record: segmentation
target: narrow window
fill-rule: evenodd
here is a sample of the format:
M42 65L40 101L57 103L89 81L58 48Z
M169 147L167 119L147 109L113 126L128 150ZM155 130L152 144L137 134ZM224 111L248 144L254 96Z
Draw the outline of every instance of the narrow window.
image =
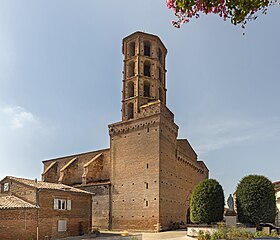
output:
M144 55L146 56L150 56L150 43L148 42L144 42Z
M146 201L146 208L148 205L148 201Z
M148 183L144 184L146 185L146 189L148 189Z
M9 191L9 183L4 183L3 186L3 191L5 192Z
M133 103L129 103L127 107L127 117L128 119L132 119L134 116L134 107Z
M133 42L129 44L128 54L128 58L129 57L135 56L135 42Z
M65 200L61 200L61 209L66 209L66 201Z
M149 166L147 162L146 166L147 170Z
M127 98L133 97L134 95L134 83L130 81L127 86Z
M150 63L149 62L145 62L144 65L144 76L150 77L151 76L150 69Z
M135 74L135 62L133 61L128 64L128 68L127 77L133 77Z
M143 93L144 97L150 97L150 83L146 81L144 83L144 95Z

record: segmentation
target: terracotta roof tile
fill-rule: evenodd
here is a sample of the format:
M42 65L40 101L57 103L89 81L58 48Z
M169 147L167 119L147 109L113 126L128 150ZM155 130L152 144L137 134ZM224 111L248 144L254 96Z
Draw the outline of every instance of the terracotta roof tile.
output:
M38 189L45 189L56 190L74 192L79 193L92 194L92 193L82 190L69 186L62 184L45 182L41 181L37 181L29 179L20 178L9 176L7 178L18 182L35 188Z
M36 205L31 204L17 197L13 196L0 196L0 209L14 209L25 208L23 209L30 208L36 208Z

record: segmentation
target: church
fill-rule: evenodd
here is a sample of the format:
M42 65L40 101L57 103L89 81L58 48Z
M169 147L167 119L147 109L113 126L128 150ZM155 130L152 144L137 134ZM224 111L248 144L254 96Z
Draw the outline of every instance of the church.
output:
M190 194L197 183L208 178L209 171L203 161L199 161L195 152L187 139L178 139L178 127L174 121L174 115L166 105L166 69L165 62L167 50L158 36L141 32L136 32L124 38L122 43L123 63L122 98L122 118L120 122L110 124L108 128L110 143L109 148L42 161L45 167L41 177L44 182L63 184L93 193L92 202L92 225L102 229L158 231L168 229L171 223L184 223L188 222ZM72 202L73 206L80 203Z

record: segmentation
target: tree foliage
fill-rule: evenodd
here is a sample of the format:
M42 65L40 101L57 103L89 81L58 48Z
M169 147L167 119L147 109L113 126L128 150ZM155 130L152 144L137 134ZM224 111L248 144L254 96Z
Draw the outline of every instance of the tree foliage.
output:
M173 9L175 14L178 19L177 21L172 21L173 25L178 28L184 23L188 22L193 17L199 18L200 13L208 14L212 13L217 14L225 20L230 19L231 23L235 25L240 24L244 27L248 20L255 20L258 16L258 12L266 14L268 6L279 4L279 0L166 0L167 7Z
M222 187L216 180L212 179L207 179L197 185L192 193L191 197L190 206L190 215L192 223L206 223L208 224L218 222L223 219L224 205L224 195Z
M238 218L239 221L246 224L258 224L262 222L267 222L274 223L275 219L276 211L276 200L274 187L271 181L266 178L267 177L256 175L250 175L243 178L240 182L237 187L236 194L236 199Z

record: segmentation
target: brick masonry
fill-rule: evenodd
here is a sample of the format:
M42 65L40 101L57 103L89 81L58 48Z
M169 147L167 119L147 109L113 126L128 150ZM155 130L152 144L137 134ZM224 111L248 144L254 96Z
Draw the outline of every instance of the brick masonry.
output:
M91 219L92 221L91 213L92 195L84 193L76 192L64 191L49 189L36 189L8 178L1 180L1 186L2 186L9 181L10 187L8 192L3 192L3 187L1 195L12 195L24 200L29 203L34 204L38 208L24 209L19 208L15 209L0 209L0 239L10 240L25 239L37 239L37 231L38 233L39 239L52 239L69 236L77 236L83 232L88 233L92 226ZM71 200L71 209L63 210L58 210L54 209L54 199L60 199ZM58 220L66 220L66 232L58 232Z

